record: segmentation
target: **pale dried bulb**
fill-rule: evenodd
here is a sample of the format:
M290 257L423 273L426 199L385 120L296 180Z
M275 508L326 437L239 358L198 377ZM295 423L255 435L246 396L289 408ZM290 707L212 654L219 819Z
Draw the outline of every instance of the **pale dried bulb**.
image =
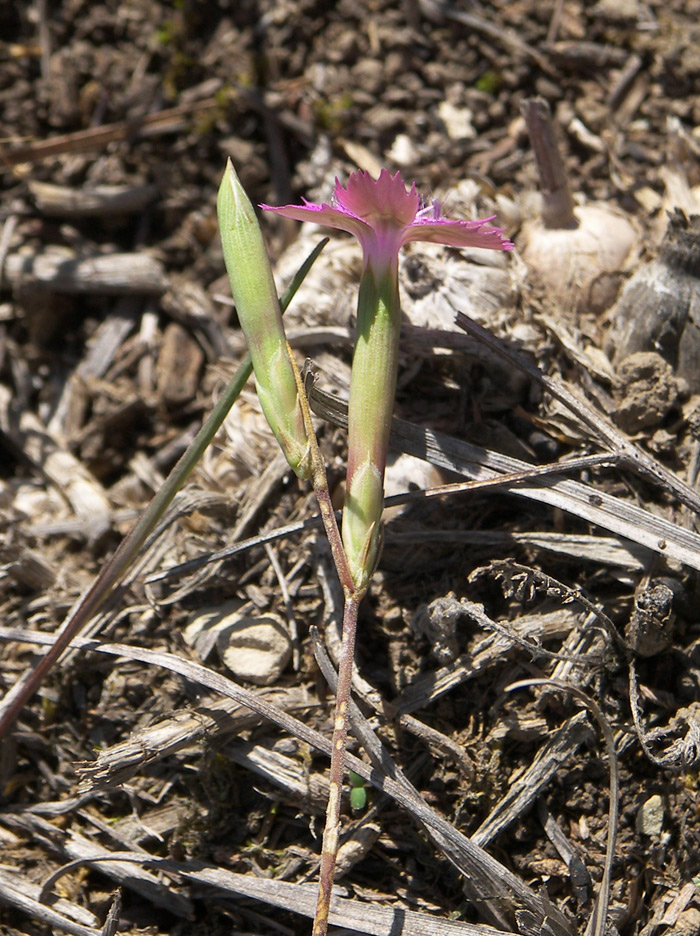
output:
M574 312L600 314L614 302L629 260L636 255L639 241L637 230L626 215L604 204L595 203L573 208L573 214L578 226L571 228L547 228L540 218L523 224L519 241L522 257L530 271L534 273L545 288L548 300L564 313Z
M624 213L603 203L576 206L570 192L566 173L557 147L549 105L542 98L523 101L522 109L536 158L542 193L541 217L525 222L522 227L519 244L524 262L546 288L547 299L563 313L603 312L614 302L628 258L636 255L639 239L636 227Z

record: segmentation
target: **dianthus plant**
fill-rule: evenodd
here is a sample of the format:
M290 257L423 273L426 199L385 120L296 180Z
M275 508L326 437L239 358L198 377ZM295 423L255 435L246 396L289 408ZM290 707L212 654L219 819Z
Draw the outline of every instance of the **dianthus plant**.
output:
M348 410L348 453L345 502L342 524L342 548L335 531L323 471L296 366L287 344L259 228L233 167L229 164L218 196L219 217L225 257L240 320L249 344L259 393L265 414L290 463L301 477L312 477L345 595L342 648L339 664L328 808L322 854L314 936L325 936L338 842L344 754L358 606L366 591L379 557L384 490L384 477L397 376L401 312L398 276L398 254L406 242L421 241L459 247L511 250L512 246L500 230L485 222L443 219L438 201L425 205L414 184L408 190L400 175L383 170L377 180L362 171L351 174L345 187L337 180L330 203L261 207L287 218L314 223L353 234L361 244L363 260L358 296L357 320Z

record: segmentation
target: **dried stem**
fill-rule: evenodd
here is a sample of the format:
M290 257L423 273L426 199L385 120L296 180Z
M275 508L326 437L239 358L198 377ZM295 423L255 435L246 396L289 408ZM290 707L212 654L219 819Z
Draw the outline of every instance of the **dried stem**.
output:
M521 112L525 120L537 167L543 199L542 219L545 227L552 229L574 229L579 225L573 211L574 206L563 161L557 145L552 117L548 103L541 96L524 100L521 105Z
M302 412L309 441L313 485L332 556L344 592L344 610L341 649L339 664L329 778L329 793L320 864L318 896L312 936L326 936L332 890L335 873L340 832L342 791L345 768L345 752L348 729L348 714L351 698L351 685L354 660L358 611L365 589L357 589L353 581L329 492L324 462L319 451L305 388L290 349L290 355L297 382Z
M304 385L291 349L288 344L288 349L295 377L302 414L309 445L309 456L311 467L311 481L317 500L323 524L329 543L333 560L342 586L346 594L354 591L353 583L329 491L324 461L320 453L312 421L308 399Z
M351 694L351 684L358 612L362 594L345 589L345 598L341 650L339 666L329 783L329 795L323 839L319 877L319 890L312 936L326 936L339 839L342 788L345 764L345 751L347 735L348 712Z

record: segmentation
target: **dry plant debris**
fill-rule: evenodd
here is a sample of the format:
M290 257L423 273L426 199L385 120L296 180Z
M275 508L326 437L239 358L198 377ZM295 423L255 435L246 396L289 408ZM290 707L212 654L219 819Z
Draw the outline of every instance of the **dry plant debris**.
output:
M700 927L698 800L700 649L698 618L700 428L694 278L700 174L698 0L451 4L426 0L361 2L67 3L0 5L0 588L3 692L20 680L162 484L243 356L244 346L227 294L215 220L215 192L228 155L257 203L321 200L354 168L399 170L465 219L494 212L516 240L537 202L537 172L520 107L537 96L549 102L571 191L631 218L643 246L603 283L612 307L559 298L522 259L484 258L433 247L408 251L401 266L404 315L394 447L430 463L430 473L396 472L406 493L387 523L380 573L360 622L350 765L368 790L364 812L345 807L346 844L331 926L375 934L587 933L603 878L608 829L608 757L596 724L568 696L545 685L505 693L516 680L554 679L596 701L613 734L619 769L619 827L610 879L609 921L624 936L693 936ZM290 478L248 388L120 587L25 708L0 758L0 927L5 934L307 933L313 912L330 734L339 597L309 491ZM341 506L355 248L333 239L288 314L292 345L312 358L318 377L312 395L335 500ZM232 680L214 652L217 637L189 646L184 631L207 608L228 608L287 630L286 664L272 687ZM282 291L319 233L266 222ZM659 319L658 283L676 293Z

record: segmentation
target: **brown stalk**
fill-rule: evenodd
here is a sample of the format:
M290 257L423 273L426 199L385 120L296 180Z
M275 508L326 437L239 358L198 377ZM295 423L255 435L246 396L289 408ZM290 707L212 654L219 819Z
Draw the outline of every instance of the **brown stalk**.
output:
M342 790L345 767L345 751L348 729L348 713L351 697L351 682L354 657L358 611L362 595L344 590L345 597L342 634L341 653L339 663L329 782L329 794L322 846L319 876L319 887L312 936L326 936L339 841Z
M342 790L345 767L345 751L347 740L347 713L351 695L351 681L355 647L358 610L361 597L355 591L329 491L324 463L319 451L312 423L307 397L290 348L290 356L297 381L303 416L309 438L312 469L312 481L332 556L343 589L344 603L341 654L339 666L329 779L329 791L321 855L318 895L313 927L313 936L326 936L339 842Z
M579 226L574 213L574 204L569 187L566 171L556 140L554 126L549 105L542 97L524 99L521 105L521 112L525 120L537 167L543 199L542 218L545 227L551 229L573 229Z
M329 492L324 461L319 451L306 392L290 348L289 350L298 390L303 417L309 442L313 485L332 556L343 589L344 605L341 651L339 663L329 779L329 792L322 844L318 896L312 932L313 936L326 936L339 842L343 780L345 771L345 753L348 730L348 712L351 700L351 686L359 605L366 591L355 589Z

